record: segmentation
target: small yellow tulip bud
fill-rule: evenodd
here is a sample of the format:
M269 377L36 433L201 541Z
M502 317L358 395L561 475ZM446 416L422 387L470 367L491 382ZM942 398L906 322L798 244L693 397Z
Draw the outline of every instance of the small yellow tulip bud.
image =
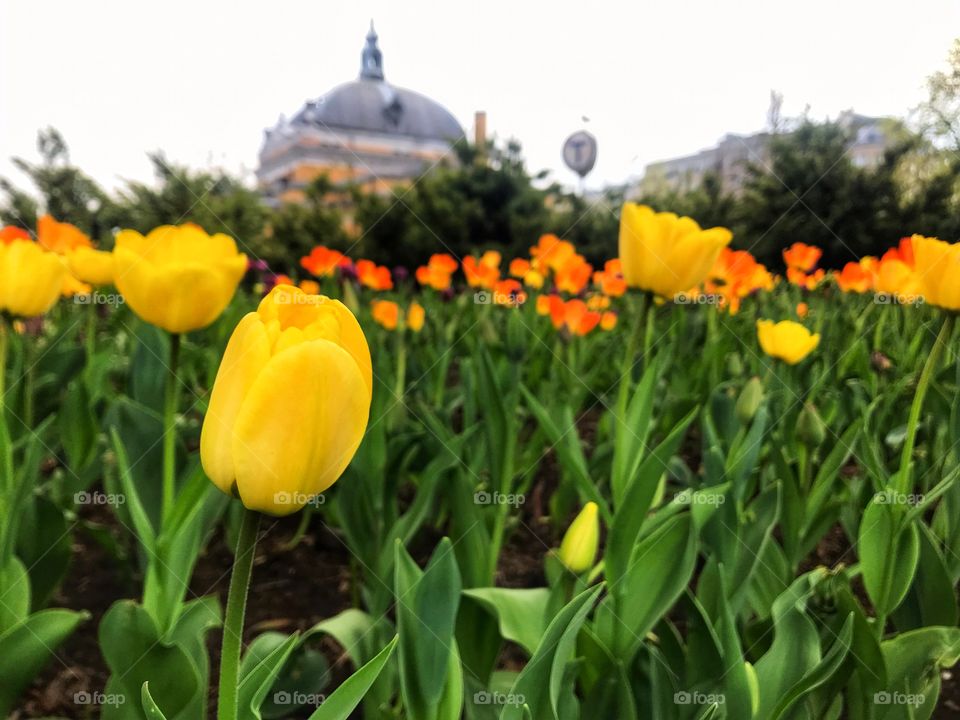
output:
M760 378L755 376L745 385L738 398L735 408L736 415L742 424L747 425L751 422L763 401L764 397L764 389Z
M598 506L593 502L588 502L571 524L563 538L558 554L561 561L569 570L575 573L581 573L590 569L593 565L598 548L600 531L598 515Z

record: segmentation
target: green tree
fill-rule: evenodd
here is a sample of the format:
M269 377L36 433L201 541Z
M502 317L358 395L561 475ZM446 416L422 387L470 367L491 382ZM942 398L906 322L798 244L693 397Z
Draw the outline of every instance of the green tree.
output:
M68 147L61 134L53 128L47 128L38 132L37 147L42 161L36 165L21 158L13 158L14 165L29 177L39 196L39 201L4 178L0 183L0 188L6 197L0 212L2 222L31 229L35 229L38 214L45 212L62 221L70 222L96 238L109 228L100 221L102 217L112 217L115 210L113 201L94 180L70 163Z

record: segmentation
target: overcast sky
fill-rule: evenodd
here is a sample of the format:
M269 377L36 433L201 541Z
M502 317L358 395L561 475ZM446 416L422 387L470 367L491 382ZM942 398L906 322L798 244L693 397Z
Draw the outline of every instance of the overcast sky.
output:
M903 116L925 96L925 77L943 66L953 37L960 34L960 3L955 0L868 1L811 0L786 4L761 0L670 2L596 0L576 3L487 0L483 2L361 1L125 0L1 0L0 5L0 174L23 181L8 160L12 154L36 160L36 130L51 124L65 135L74 162L110 188L128 178L148 181L152 176L145 152L161 148L171 159L194 167L221 166L252 179L263 128L296 111L305 101L357 76L368 22L375 19L388 81L422 92L447 106L471 134L474 110L486 109L492 134L520 139L531 170L549 169L560 182L574 184L575 176L561 166L560 149L565 136L585 124L599 139L599 161L587 184L594 187L640 175L646 163L711 147L724 133L762 130L771 88L785 94L784 113L797 114L808 104L814 117L834 116L849 107L866 114Z

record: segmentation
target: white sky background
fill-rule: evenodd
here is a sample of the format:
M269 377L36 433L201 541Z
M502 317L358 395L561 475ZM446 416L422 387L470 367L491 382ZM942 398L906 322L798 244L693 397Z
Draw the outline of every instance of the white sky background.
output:
M1 0L0 5L0 174L24 183L8 159L14 154L36 161L36 130L50 124L64 133L74 162L110 189L127 179L150 180L153 175L145 152L161 148L171 160L197 168L219 166L252 178L263 129L341 82L356 79L369 19L375 18L388 81L422 92L449 107L472 137L474 110L486 109L491 134L520 139L530 170L550 169L554 178L573 186L576 177L563 167L559 152L565 136L584 125L599 138L599 161L587 184L596 187L640 175L647 162L691 153L712 145L725 133L762 130L771 88L785 93L785 115L799 114L808 103L814 118L833 117L848 107L865 114L904 116L925 97L925 77L944 66L952 39L960 34L960 1L816 0L786 4L761 0L670 2L597 0L576 3L488 0L481 2L406 0L285 1L169 0L148 3L131 0Z

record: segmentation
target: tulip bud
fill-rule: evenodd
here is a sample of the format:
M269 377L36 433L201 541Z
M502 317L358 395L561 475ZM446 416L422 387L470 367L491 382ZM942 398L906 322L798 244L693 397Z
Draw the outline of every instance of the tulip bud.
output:
M737 417L743 425L749 425L763 401L764 397L764 390L763 385L759 377L754 376L746 384L740 394L735 406L735 410Z
M335 482L353 458L366 429L372 393L372 368L367 341L353 314L340 302L320 296L311 296L292 286L275 287L255 311L243 317L230 338L215 380L200 439L201 462L207 475L224 493L237 495L248 509L279 516L296 512Z
M822 419L813 404L806 403L798 418L796 426L796 433L801 442L811 448L817 447L824 441L826 432L826 427Z
M563 538L559 551L559 559L571 572L580 573L584 572L592 567L597 552L599 541L599 531L598 506L593 502L588 502L571 524Z
M726 361L727 371L731 376L735 377L740 376L743 372L743 363L739 353L734 352L727 355Z

